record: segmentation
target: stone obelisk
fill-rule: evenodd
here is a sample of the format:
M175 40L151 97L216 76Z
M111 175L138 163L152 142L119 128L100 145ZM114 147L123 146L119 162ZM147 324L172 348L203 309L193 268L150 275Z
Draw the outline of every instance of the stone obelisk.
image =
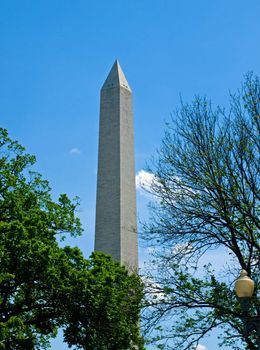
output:
M118 261L122 264L127 266L129 270L137 270L138 266L138 246L137 239L136 206L134 153L134 135L133 124L132 93L130 87L117 60L113 66L101 90L100 113L99 138L98 167L97 188L96 211L95 250L104 252L111 255L113 259Z

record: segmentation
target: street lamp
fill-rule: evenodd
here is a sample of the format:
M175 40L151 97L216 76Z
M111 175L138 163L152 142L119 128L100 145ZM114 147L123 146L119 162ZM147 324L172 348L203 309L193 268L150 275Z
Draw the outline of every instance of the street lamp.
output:
M239 300L241 306L242 312L242 320L244 325L245 335L247 335L254 330L257 332L258 340L258 350L260 350L260 310L257 310L257 315L253 316L249 314L250 302L254 292L254 281L246 275L248 271L242 270L240 276L235 283L235 291Z

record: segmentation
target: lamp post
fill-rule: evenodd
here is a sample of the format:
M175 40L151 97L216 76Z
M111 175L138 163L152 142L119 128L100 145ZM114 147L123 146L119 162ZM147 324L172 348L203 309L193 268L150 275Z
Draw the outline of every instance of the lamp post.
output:
M235 291L239 300L241 306L242 312L242 320L244 325L245 335L249 335L254 329L257 333L258 341L258 350L260 350L260 310L257 310L257 315L255 316L250 315L249 311L250 305L250 301L253 295L254 291L254 281L247 276L247 271L242 270L240 276L235 283Z

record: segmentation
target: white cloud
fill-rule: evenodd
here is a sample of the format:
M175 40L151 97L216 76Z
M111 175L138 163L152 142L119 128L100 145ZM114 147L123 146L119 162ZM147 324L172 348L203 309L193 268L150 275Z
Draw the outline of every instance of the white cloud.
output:
M188 254L192 252L192 248L193 249L191 244L189 243L179 243L181 244L176 244L172 249L173 254L177 255L178 254Z
M72 148L71 150L70 148L69 154L74 155L80 155L81 153L81 151L77 148Z
M196 194L196 192L190 188L185 185L178 177L174 176L172 177L172 181L169 181L166 187L160 183L159 179L152 173L146 171L142 169L136 175L136 186L137 190L141 190L143 192L147 191L147 192L151 191L151 188L153 184L158 191L161 196L162 196L164 192L164 190L165 192L168 185L171 190L173 198L175 196L185 195L189 197L192 194Z
M154 174L151 173L144 170L140 170L136 175L136 179L135 177L136 183L136 188L139 190L147 190L149 191L153 182L155 181L155 177Z
M198 347L197 345L196 350L207 350L206 346L202 345L203 344L198 344Z
M156 250L156 248L154 247L148 247L143 251L147 254L153 254Z
M148 278L143 276L142 279L142 281L144 284L145 299L148 304L151 305L156 304L160 302L167 301L167 296L164 291L162 287L158 283L154 282L151 278Z

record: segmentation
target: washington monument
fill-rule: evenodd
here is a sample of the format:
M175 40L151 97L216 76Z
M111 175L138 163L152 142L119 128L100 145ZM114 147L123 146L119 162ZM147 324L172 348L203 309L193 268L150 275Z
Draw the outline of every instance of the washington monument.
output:
M98 166L97 187L96 212L95 247L95 251L100 251L112 255L113 259L128 267L128 269L137 271L138 265L138 254L137 235L136 212L135 174L134 157L134 137L133 122L132 99L132 91L117 60L113 66L101 90L99 136Z

